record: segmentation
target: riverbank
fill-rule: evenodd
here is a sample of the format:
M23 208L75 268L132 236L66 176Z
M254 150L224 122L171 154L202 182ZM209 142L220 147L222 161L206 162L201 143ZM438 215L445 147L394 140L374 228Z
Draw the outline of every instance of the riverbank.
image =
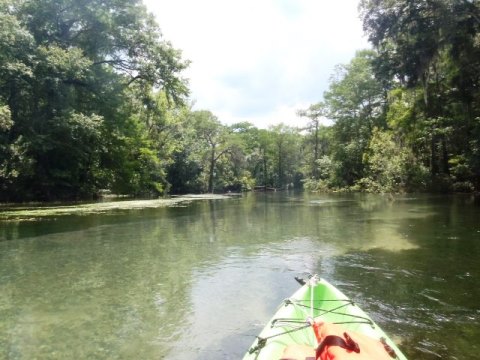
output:
M169 198L140 200L127 200L100 202L83 204L55 205L40 205L36 204L18 205L5 204L0 207L0 222L11 221L34 221L40 218L44 218L71 215L80 215L101 214L113 211L154 208L179 206L183 206L192 201L205 200L220 200L232 198L235 194L222 195L212 194L188 194L190 195L173 196Z

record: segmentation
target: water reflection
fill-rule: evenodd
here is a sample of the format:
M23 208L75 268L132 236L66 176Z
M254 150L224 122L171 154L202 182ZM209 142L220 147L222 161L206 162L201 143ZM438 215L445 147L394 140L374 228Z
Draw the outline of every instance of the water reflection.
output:
M241 199L192 202L188 207L135 210L119 214L75 216L31 223L1 224L0 233L0 358L98 358L239 359L281 301L298 287L292 277L306 271L319 273L354 298L396 339L403 344L404 353L415 359L458 358L474 358L479 319L480 233L479 208L466 197L443 198L422 196L390 198L366 195L314 195L276 194L250 194ZM449 334L449 341L445 342L445 331Z

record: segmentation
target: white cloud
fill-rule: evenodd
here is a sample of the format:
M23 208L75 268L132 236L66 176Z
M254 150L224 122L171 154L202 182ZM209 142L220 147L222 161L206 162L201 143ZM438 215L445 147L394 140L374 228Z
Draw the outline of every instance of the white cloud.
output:
M189 78L195 108L211 110L224 123L249 121L260 127L282 122L292 125L305 123L294 114L297 109L307 107L312 103L319 101L328 86L328 80L336 64L349 62L356 50L369 46L363 36L357 10L358 0L247 0L237 1L215 0L144 0L149 10L155 14L166 40L172 41L173 46L182 50L185 58L193 61L185 75Z

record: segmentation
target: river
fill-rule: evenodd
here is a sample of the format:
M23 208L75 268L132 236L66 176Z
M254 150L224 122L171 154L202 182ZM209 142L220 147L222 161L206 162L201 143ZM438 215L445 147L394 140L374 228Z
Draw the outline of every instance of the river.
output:
M285 193L259 193L223 200L200 200L165 208L118 210L105 213L46 217L31 221L0 222L0 359L240 359L279 304L297 288L294 276L307 272L320 274L352 298L395 340L409 359L476 359L480 356L480 207L471 196L440 196L316 195Z

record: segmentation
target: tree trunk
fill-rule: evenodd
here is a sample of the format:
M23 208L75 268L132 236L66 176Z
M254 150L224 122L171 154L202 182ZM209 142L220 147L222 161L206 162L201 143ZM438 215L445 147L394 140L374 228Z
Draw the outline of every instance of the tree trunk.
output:
M447 145L446 141L445 136L442 136L441 145L442 143L442 150L443 170L444 174L450 175L449 166L449 158L448 154Z
M282 146L280 142L278 149L278 180L279 182L278 187L281 188L283 187L283 178L282 159Z
M268 176L267 171L267 162L266 153L266 149L263 149L263 163L264 183L265 189L267 186L267 180Z
M216 164L215 157L215 147L213 147L211 151L210 165L209 172L208 191L209 193L213 193L214 189L214 180L215 162Z
M431 154L430 167L430 171L432 178L436 175L438 174L439 170L437 162L437 158L436 153L437 153L436 148L436 136L432 135L431 144Z
M312 174L317 181L319 176L317 166L317 161L319 157L318 155L319 151L319 121L317 120L315 120L315 141L314 154L313 169Z

